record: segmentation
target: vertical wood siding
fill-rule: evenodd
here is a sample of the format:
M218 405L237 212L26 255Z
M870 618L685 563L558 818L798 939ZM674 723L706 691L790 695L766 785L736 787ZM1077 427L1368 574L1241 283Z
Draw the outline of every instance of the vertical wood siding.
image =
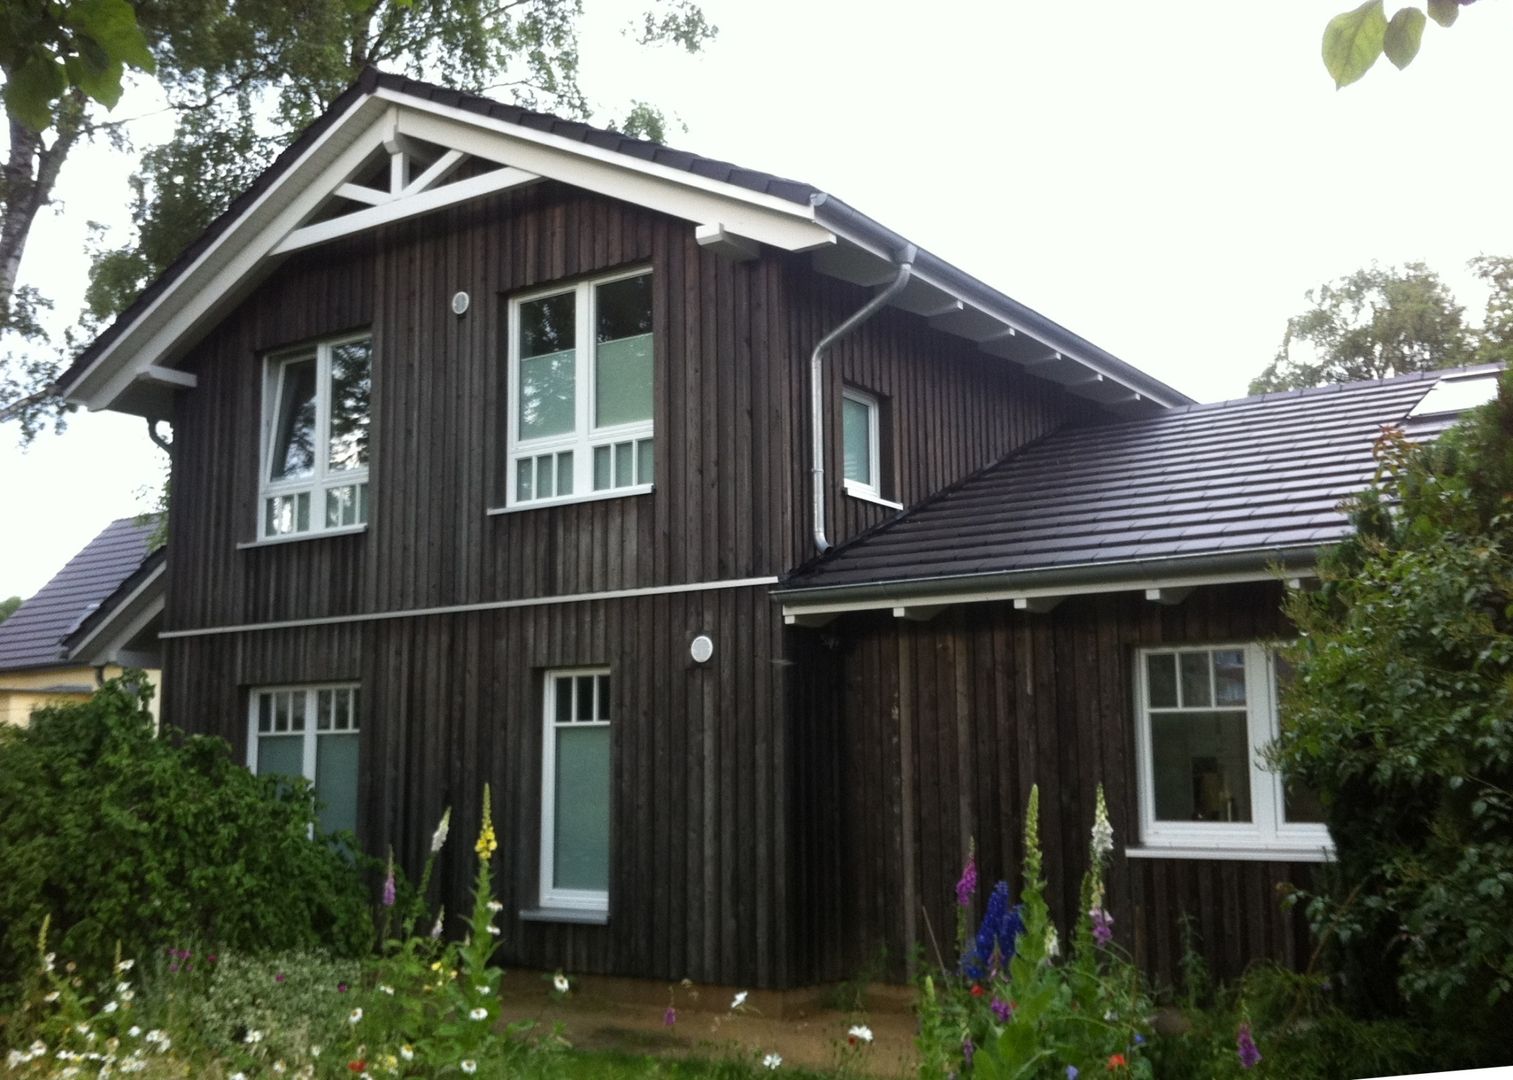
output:
M1048 614L1016 612L1007 604L975 604L949 609L927 624L858 614L808 636L823 662L806 669L802 693L835 722L801 728L799 756L814 772L799 786L797 815L815 829L799 846L816 854L817 865L805 881L803 932L821 943L811 978L844 978L886 947L898 976L915 940L933 956L932 939L947 948L954 930L954 887L969 838L975 837L984 884L1005 877L1017 895L1022 854L1023 810L1032 784L1040 784L1042 836L1050 902L1063 927L1072 918L1085 862L1097 783L1105 785L1118 849L1138 843L1132 664L1138 647L1266 639L1288 634L1275 584L1198 589L1184 604L1169 607L1147 602L1138 593L1069 599ZM1309 866L1279 862L1131 859L1116 853L1108 887L1117 936L1158 979L1174 979L1182 952L1181 919L1190 917L1198 944L1216 976L1232 979L1251 960L1263 956L1294 964L1306 959L1307 937L1301 914L1283 912L1278 888L1309 882ZM915 880L927 925L914 928L905 882Z

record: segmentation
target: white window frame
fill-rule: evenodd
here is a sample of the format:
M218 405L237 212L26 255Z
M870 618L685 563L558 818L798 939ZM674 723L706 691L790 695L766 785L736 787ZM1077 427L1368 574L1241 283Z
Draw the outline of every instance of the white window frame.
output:
M365 340L372 351L372 332L363 331L269 354L263 363L263 399L259 469L259 494L257 512L257 536L260 541L283 541L362 531L368 526L366 518L356 524L326 525L326 501L328 490L354 485L361 489L358 496L371 511L369 484L370 467L334 471L329 469L331 412L330 387L332 349ZM311 477L272 481L274 430L286 373L291 363L312 358L316 361L316 386L315 463ZM268 532L268 500L281 496L296 496L303 493L310 497L310 527L304 531ZM369 418L371 423L372 407L370 395Z
M559 889L552 886L554 876L556 731L558 727L610 727L613 720L576 721L567 725L559 725L556 720L556 696L559 679L593 676L597 692L598 676L613 676L609 667L550 668L544 672L543 713L543 765L541 781L541 829L539 902L542 909L607 915L609 908L609 890ZM606 800L612 798L612 791L603 793Z
M1273 651L1259 642L1155 646L1136 651L1137 784L1142 848L1129 849L1126 854L1200 858L1263 857L1284 861L1322 861L1332 853L1332 842L1325 824L1288 822L1285 818L1284 786L1282 772L1268 768L1263 756L1266 746L1278 737L1278 689ZM1178 822L1157 820L1155 807L1154 760L1148 679L1148 656L1190 653L1210 654L1217 651L1241 651L1244 658L1247 734L1251 748L1250 765L1251 822Z
M653 419L594 428L593 408L596 397L596 289L602 285L653 274L650 265L567 284L556 284L516 295L509 300L508 335L508 440L505 485L507 510L526 509L649 493L655 488L650 479L627 486L595 490L593 486L593 450L599 446L653 439L653 470L657 454ZM525 303L567 293L575 295L575 423L572 432L523 440L519 434L520 378L520 308ZM573 492L568 495L520 500L518 493L518 460L567 451L573 454ZM655 365L657 332L653 327L653 414L655 410ZM639 469L638 454L632 449L633 468Z
M879 399L870 393L850 387L844 387L842 397L841 423L842 435L842 472L844 488L848 494L878 502L887 502L881 494L881 454L880 450L881 408ZM870 483L855 480L844 476L845 414L844 401L851 401L864 406L868 414L868 450Z
M359 739L359 763L361 759L360 685L355 682L334 682L330 683L260 686L251 688L248 695L248 717L247 768L256 776L258 772L258 758L261 733L259 729L259 700L261 695L282 693L301 694L305 695L305 713L306 719L301 774L314 788L318 755L318 739L322 733L318 730L317 713L318 692L329 690L352 691L352 727L333 729L329 734L357 735ZM285 737L293 732L269 732L270 736Z

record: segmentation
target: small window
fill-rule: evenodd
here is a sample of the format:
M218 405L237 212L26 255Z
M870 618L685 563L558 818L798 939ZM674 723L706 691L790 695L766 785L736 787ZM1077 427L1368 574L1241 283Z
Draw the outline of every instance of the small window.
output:
M304 777L314 785L322 831L356 831L359 746L358 687L351 685L320 686L259 689L252 692L248 767L257 775Z
M843 455L843 476L846 489L854 494L880 499L882 491L880 439L881 431L881 411L878 399L861 391L848 388L843 392L842 403Z
M319 344L301 351L269 357L265 367L264 464L262 474L259 537L265 539L363 526L368 518L368 468L372 345L368 336Z
M652 293L650 272L640 271L516 299L511 305L510 348L511 390L509 506L523 506L650 490L654 478Z
M1248 848L1313 854L1331 846L1315 800L1265 766L1261 751L1277 736L1277 663L1261 645L1250 643L1217 647L1149 650L1139 653L1137 679L1142 837L1147 846L1182 848Z
M610 734L610 673L599 668L548 672L545 679L542 791L542 821L540 901L543 908L605 913L608 909L610 858L611 739Z

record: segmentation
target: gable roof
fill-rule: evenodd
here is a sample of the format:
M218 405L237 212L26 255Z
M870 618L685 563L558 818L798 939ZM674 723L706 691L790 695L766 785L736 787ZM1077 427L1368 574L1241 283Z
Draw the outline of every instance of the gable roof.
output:
M67 665L62 641L140 568L149 555L148 544L156 528L155 519L140 523L138 518L122 518L110 524L0 626L0 672Z
M368 68L81 355L59 381L66 398L94 409L111 408L153 417L168 415L173 391L193 386L193 377L173 368L200 335L276 266L295 232L311 233L307 223L338 189L364 190L351 182L380 146L394 148L407 139L454 147L506 167L494 179L435 186L414 202L418 213L455 199L545 177L615 194L693 220L700 242L737 251L761 241L789 250L813 250L819 270L865 286L891 278L892 264L909 243L899 235L811 185L420 81ZM1063 383L1074 393L1117 407L1143 412L1191 401L1180 393L926 251L918 252L912 286L896 299L898 306L928 316L939 329L975 340L983 351L1029 367L1034 374Z
M1480 381L1495 387L1496 365L1278 393L1178 409L1138 420L1061 430L1004 458L790 575L779 590L790 601L995 588L1042 584L1053 594L1055 582L1143 580L1157 573L1248 570L1257 578L1279 565L1311 565L1319 548L1345 537L1350 527L1340 501L1365 487L1375 472L1373 446L1384 425L1401 425L1411 438L1432 438L1454 422L1459 412L1409 416L1436 385Z

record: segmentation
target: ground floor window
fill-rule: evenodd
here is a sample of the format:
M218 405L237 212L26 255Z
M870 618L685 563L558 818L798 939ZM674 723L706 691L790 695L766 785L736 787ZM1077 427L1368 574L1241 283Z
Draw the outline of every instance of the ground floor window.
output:
M590 912L608 912L610 861L610 798L611 794L610 673L603 668L547 671L545 678L542 790L542 818L540 906Z
M1264 765L1263 750L1278 735L1277 690L1279 660L1259 643L1143 650L1137 664L1139 784L1143 842L1148 846L1205 849L1245 849L1316 852L1329 847L1329 838L1315 799Z
M251 692L248 764L255 774L303 777L313 783L319 808L320 828L325 831L356 830L359 747L358 687L348 684L262 688Z

